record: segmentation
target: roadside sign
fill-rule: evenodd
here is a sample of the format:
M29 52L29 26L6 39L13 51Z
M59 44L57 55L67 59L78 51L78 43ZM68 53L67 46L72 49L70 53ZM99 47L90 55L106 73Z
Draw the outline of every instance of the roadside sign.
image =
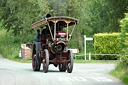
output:
M78 53L80 51L77 49L69 49L67 50L72 50L73 53Z
M86 40L93 40L93 38L86 38Z

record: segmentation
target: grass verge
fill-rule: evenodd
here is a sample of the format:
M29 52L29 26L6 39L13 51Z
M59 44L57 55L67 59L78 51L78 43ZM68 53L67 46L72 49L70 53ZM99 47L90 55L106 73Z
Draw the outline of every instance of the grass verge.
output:
M120 62L121 61L117 61L107 60L93 60L89 61L81 60L74 60L74 63L105 63L112 64L110 63L115 64L116 64Z
M116 70L111 71L110 74L111 75L117 78L122 82L127 85L128 85L128 67L125 66L121 63L119 63L115 69Z

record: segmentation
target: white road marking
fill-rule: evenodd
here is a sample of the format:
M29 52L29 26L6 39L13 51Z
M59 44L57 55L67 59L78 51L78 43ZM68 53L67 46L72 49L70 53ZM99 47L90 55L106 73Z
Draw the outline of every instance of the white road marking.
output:
M85 78L81 77L72 77L72 79L79 81L87 81Z
M90 77L93 79L97 81L101 81L95 77Z
M105 81L109 82L114 81L105 77L95 77L101 81Z
M69 77L58 77L59 81L75 81L75 80Z
M78 69L74 69L73 72L77 72L88 73L96 75L101 75L103 73L98 73L92 72L95 70L83 71Z
M112 82L114 80L104 77L82 77L76 76L78 77L58 77L58 80L61 81L89 81L90 79L93 80L100 82Z

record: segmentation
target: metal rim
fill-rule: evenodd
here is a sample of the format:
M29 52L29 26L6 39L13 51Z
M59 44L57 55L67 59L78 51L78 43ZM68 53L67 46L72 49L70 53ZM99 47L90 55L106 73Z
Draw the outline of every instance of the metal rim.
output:
M47 73L48 72L49 64L49 54L47 49L44 50L44 54L43 58L44 56L43 63L43 69L44 73Z
M36 48L34 44L32 55L32 63L33 71L39 71L40 70L41 62L41 61L39 57L39 53L36 53L36 49L34 48ZM36 54L36 58L35 56ZM37 59L37 60L36 61L36 59ZM38 62L38 63L37 64L37 62Z
M35 47L36 46L33 46L32 59L32 63L33 71L36 71L36 61L34 56L36 52Z
M67 53L69 53L68 58L69 62L67 62L67 71L68 73L72 73L73 67L73 54L71 50Z

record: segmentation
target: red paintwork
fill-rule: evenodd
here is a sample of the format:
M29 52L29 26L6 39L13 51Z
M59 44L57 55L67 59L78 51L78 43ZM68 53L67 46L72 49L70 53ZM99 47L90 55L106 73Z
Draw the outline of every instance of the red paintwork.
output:
M62 31L57 31L56 36L56 38L61 38L61 34L60 36L59 33L65 33L64 38L68 37L67 36L66 32Z
M58 63L63 62L70 62L70 60L61 60L57 59L55 60L49 60L49 62L54 62Z
M63 52L62 54L61 52L61 58L65 58L66 59L68 55L68 53L67 52Z
M55 43L59 44L60 43L64 43L62 44L66 45L66 42L64 41L58 41Z
M49 48L47 44L52 42L49 40L51 39L43 37L41 39L40 37L42 47L41 54L41 61L46 57L42 56L44 55L44 49L48 49L49 55L49 60L50 64L59 63L57 64L64 62L70 62L70 60L68 58L68 52L64 52L60 53L60 54L59 58L55 53L53 53L50 46ZM67 37L66 32L62 31L58 31L56 34L56 35L57 38L61 38L61 35L58 34L61 33L65 33L65 35L63 34L61 34L65 36L63 37L66 38ZM68 41L57 41L55 39L53 43L57 43L55 44L63 43L66 47L66 45ZM32 49L34 50L32 51L35 51L35 52L34 52L33 52L35 55L36 52L36 50ZM34 63L33 66L34 68ZM34 61L34 60L33 59L33 61Z

